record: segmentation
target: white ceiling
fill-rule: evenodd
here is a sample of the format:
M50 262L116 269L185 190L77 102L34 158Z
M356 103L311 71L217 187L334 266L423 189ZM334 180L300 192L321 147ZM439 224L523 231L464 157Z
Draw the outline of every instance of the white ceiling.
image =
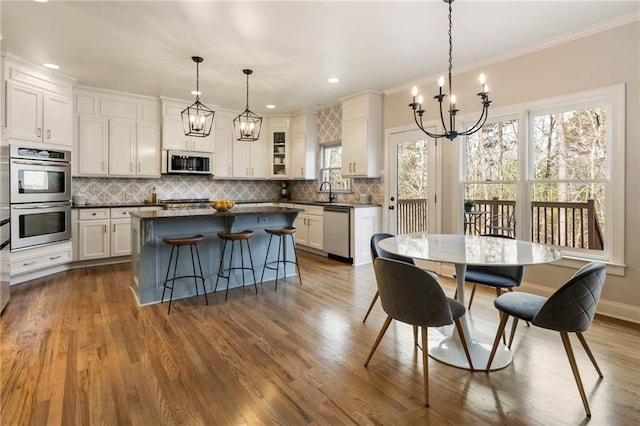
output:
M3 51L36 63L53 62L61 66L60 72L78 79L76 84L154 96L164 96L193 100L189 92L195 89L195 65L190 58L194 55L205 57L200 69L200 88L204 103L240 110L245 106L245 78L242 68L252 68L254 73L250 80L250 108L257 113L267 114L266 104L275 104L277 108L269 113L291 113L306 110L321 110L337 104L340 97L366 89L384 90L443 73L447 67L447 5L440 0L412 1L317 1L252 2L190 1L50 1L44 4L26 0L2 0L0 5ZM580 31L611 19L638 15L640 1L502 1L458 0L453 5L454 69L478 64ZM334 76L341 78L339 84L328 84L327 79ZM487 75L492 88L500 84Z

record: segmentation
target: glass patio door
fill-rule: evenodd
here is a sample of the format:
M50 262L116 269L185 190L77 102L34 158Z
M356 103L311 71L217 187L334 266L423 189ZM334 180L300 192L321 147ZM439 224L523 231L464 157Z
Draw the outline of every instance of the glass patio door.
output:
M389 178L387 194L388 218L388 228L390 233L401 234L416 232L434 232L436 228L436 184L437 180L436 165L436 143L434 139L428 137L418 129L391 134L389 142Z

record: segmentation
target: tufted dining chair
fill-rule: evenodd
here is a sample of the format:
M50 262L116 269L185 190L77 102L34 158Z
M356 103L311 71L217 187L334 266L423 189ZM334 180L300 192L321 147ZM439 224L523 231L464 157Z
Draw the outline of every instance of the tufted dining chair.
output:
M468 347L460 321L465 312L465 306L453 299L446 297L441 287L431 274L413 265L396 260L379 257L374 262L374 266L381 303L387 317L364 364L366 368L393 319L421 328L422 343L423 378L425 406L429 406L428 376L428 335L427 331L428 327L438 327L455 323L468 362L472 371L473 366Z
M600 377L604 377L582 333L589 328L593 320L606 276L606 265L599 262L591 262L581 268L561 287L548 298L532 294L520 292L508 293L497 298L494 302L495 307L501 312L501 318L498 329L486 367L488 373L509 316L514 317L508 348L512 343L518 319L526 320L535 326L560 332L561 337L587 416L591 417L591 413L570 342L568 333L575 333Z
M397 260L403 262L413 265L415 265L415 261L411 258L387 252L378 246L379 242L387 238L395 237L395 234L385 233L376 233L372 235L370 242L370 247L372 262L375 262L376 258L380 257ZM377 289L362 322L365 323L369 315L379 296L378 289ZM437 277L434 273L428 272L433 278L437 280Z
M472 283L472 290L469 298L469 302L467 308L470 309L473 301L476 290L476 286L479 284L495 288L498 297L502 294L502 290L513 291L513 288L520 286L524 273L524 265L504 266L482 266L470 265L466 267L465 281ZM483 234L482 237L489 237L513 239L514 238L501 234ZM455 272L452 277L456 278Z

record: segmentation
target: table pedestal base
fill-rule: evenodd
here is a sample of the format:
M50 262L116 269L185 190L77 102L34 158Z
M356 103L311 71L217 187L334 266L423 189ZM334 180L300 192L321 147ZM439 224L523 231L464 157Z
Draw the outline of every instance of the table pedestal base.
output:
M462 344L459 339L458 334L450 327L442 327L438 328L430 328L428 339L428 353L433 359L455 367L466 369L470 369ZM473 334L474 338L469 340L468 343L471 359L473 363L473 371L480 370L485 370L491 349L492 345L493 337L492 337L474 330ZM501 343L498 348L491 366L491 371L501 369L509 365L512 360L512 352Z

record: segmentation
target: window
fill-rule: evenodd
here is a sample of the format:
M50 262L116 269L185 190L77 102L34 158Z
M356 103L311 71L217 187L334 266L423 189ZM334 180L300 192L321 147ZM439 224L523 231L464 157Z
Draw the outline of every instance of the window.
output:
M333 192L351 192L351 179L343 177L341 172L342 168L342 147L340 143L321 144L321 159L320 178L321 182L329 181ZM327 192L330 190L325 187L322 192Z
M565 257L589 260L596 259L622 265L624 257L624 85L615 86L514 107L512 117L501 117L484 125L483 130L461 141L461 184L459 197L461 208L465 199L475 200L474 215L482 216L481 220L468 213L461 214L464 218L464 231L468 233L489 232L493 227L500 233L517 235L518 238L555 246L562 251ZM527 123L525 132L518 128L519 121Z
M464 199L474 201L470 212L465 212L465 233L493 234L497 233L516 237L516 231L515 209L519 167L518 149L519 127L519 120L515 118L506 118L501 120L486 123L482 130L468 137L465 143L465 177L463 181L463 188Z

